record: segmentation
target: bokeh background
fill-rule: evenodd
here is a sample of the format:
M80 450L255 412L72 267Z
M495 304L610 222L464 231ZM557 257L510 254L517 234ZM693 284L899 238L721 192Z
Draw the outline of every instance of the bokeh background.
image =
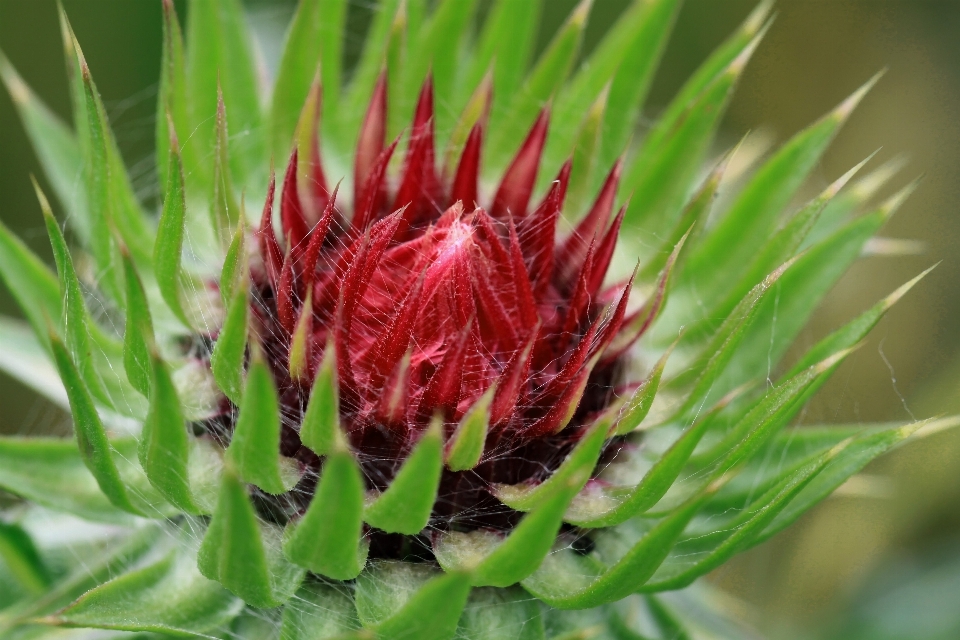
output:
M751 62L725 120L722 137L734 140L752 130L754 140L780 142L822 115L881 68L888 71L848 123L810 181L811 194L881 146L870 166L901 157L906 164L894 187L923 174L922 185L881 234L918 241L924 250L916 255L865 257L847 274L819 310L801 342L809 343L859 312L932 263L942 262L874 331L867 345L849 359L814 400L804 418L808 422L896 421L960 411L960 3L956 0L779 0L776 21ZM865 472L783 534L717 571L711 579L732 595L729 606L748 618L763 635L776 638L949 639L960 637L960 433L945 433L905 447L866 468ZM152 151L154 114L161 42L160 0L63 0L101 91L139 193L148 200L157 194ZM69 102L54 0L0 0L0 47L34 89L58 113L69 120ZM647 113L654 117L701 61L749 12L756 0L686 0L649 101ZM28 177L41 172L6 93L0 94L0 217L36 251L52 262L40 214ZM40 433L62 428L68 417L19 384L0 373L0 433ZM277 41L294 4L292 0L248 1L254 28L266 43ZM584 49L616 19L628 0L597 0ZM541 40L544 45L574 4L573 0L545 0ZM349 27L359 34L377 4L371 0L353 0ZM0 314L19 314L8 292L0 287ZM359 36L348 40L348 59L358 52Z

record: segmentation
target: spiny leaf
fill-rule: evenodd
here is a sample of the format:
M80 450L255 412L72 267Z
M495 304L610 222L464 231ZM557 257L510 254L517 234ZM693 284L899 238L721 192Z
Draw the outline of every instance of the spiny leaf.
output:
M386 491L376 497L365 509L364 520L372 526L391 533L417 534L427 525L437 494L443 463L443 445L440 419L435 418L405 461Z
M818 122L798 134L786 144L757 172L714 228L707 234L698 250L690 256L685 274L685 278L696 278L699 291L717 290L718 273L725 279L741 275L755 249L769 233L777 217L796 192L846 119L880 76L876 76Z
M824 210L817 224L805 240L804 248L814 245L838 230L844 224L848 222L852 213L859 211L860 207L872 199L906 164L905 157L895 157L856 181L831 201Z
M247 283L245 279L248 274L248 269L246 253L246 217L242 214L224 259L220 279L218 283L221 295L221 299L225 307L229 308L231 302L238 287L246 287Z
M272 154L281 158L289 151L299 116L321 61L321 48L323 41L321 34L326 16L321 17L321 0L303 0L299 4L288 29L276 81L273 88L270 116ZM336 39L342 28L342 23L328 26L328 33ZM343 12L338 14L342 21ZM346 4L340 0L339 5ZM331 87L328 81L328 92Z
M161 62L160 83L158 94L156 122L156 142L157 174L162 186L170 171L169 167L171 143L174 139L173 131L191 132L187 99L186 65L182 32L172 0L163 0L163 41ZM185 161L191 174L197 169L197 161L191 156ZM168 179L163 194L164 199L170 198L170 187ZM190 156L193 147L185 151Z
M842 327L825 337L803 355L785 376L794 375L803 369L825 358L831 353L850 348L859 343L879 321L887 311L905 295L922 279L938 265L933 265L898 288L862 314Z
M186 52L187 91L190 114L190 131L198 157L209 157L214 148L214 128L210 126L215 120L218 107L218 87L222 82L223 102L230 117L232 129L245 133L230 140L230 165L234 178L245 184L249 178L255 179L265 156L258 90L258 84L251 53L250 38L239 0L189 0L188 9L190 18L187 25ZM212 185L213 173L209 168L204 177L208 185Z
M490 418L490 408L495 391L495 384L491 386L462 417L453 434L446 444L446 466L453 471L462 471L474 468L479 462L482 455Z
M642 15L635 17L640 23L626 47L623 57L613 77L599 145L598 162L600 167L609 166L623 151L632 132L649 89L655 71L672 29L680 3L674 0L659 0L655 2L636 3L642 6Z
M84 462L97 481L102 491L114 505L123 510L136 515L144 515L142 511L132 503L112 457L112 449L92 398L65 344L56 335L51 333L50 341L55 361L69 398L78 446Z
M49 345L46 327L49 320L59 318L61 314L61 301L57 278L45 264L18 238L0 220L0 275L8 290L19 305L34 331L45 347L49 350Z
M91 521L124 524L130 523L133 518L130 514L115 507L100 490L96 480L85 465L74 440L67 439L5 437L0 439L0 484L5 490L53 510L72 514ZM134 455L135 440L113 441L114 448L121 455Z
M800 407L800 400L812 385L822 382L831 375L838 365L854 349L848 349L836 353L784 381L763 396L745 416L725 434L722 440L703 453L697 453L695 464L704 465L719 459L719 469L727 470L748 459L767 442L774 432L787 423Z
M460 60L456 53L460 48L460 41L470 22L476 8L476 0L441 0L414 40L416 45L409 48L404 65L401 92L397 112L399 122L409 122L421 86L429 71L432 77L437 108L435 114L439 148L443 143L457 114L445 107L450 104ZM417 33L411 29L410 34Z
M492 111L498 114L498 118L506 113L513 97L520 88L528 68L542 9L543 0L529 0L525 2L515 2L511 0L497 0L487 17L479 37L476 48L471 57L472 62L463 77L464 81L459 88L464 102L493 66L493 100Z
M766 372L769 363L776 364L793 341L826 294L859 256L864 243L875 234L912 192L914 185L909 185L880 205L875 211L849 222L832 235L800 255L776 286L776 295L767 296L758 309L754 323L745 336L723 375L717 382L716 390L721 393L756 377L757 372Z
M369 101L385 60L387 43L400 0L384 0L379 5L370 26L363 50L347 94L344 98L345 107L339 110L340 135L338 140L342 149L350 149L354 144Z
M230 242L234 227L238 224L239 208L234 195L229 158L229 152L226 110L222 92L218 83L218 95L215 122L213 165L213 185L210 210L212 225L220 240L222 246L227 247Z
M842 443L822 456L817 460L796 472L771 489L746 511L742 521L731 526L732 531L723 536L723 541L703 557L681 558L678 566L672 566L668 560L646 586L641 587L640 591L651 592L681 588L690 584L698 577L717 567L743 548L777 516L801 492L817 477L834 458L841 454L847 443ZM684 549L679 544L676 551L682 556Z
M81 59L81 73L83 73L84 102L82 107L86 116L82 121L84 127L83 136L87 143L83 148L88 201L88 210L91 215L91 243L90 248L96 264L97 278L105 292L115 301L122 301L119 262L110 225L113 214L112 200L110 196L109 173L109 162L103 124L99 117L99 105L92 84L89 80L89 69L84 74L85 62Z
M545 104L550 100L565 81L579 48L592 0L582 0L558 32L527 78L522 88L511 96L509 111L498 112L496 98L491 116L491 138L489 142L486 163L490 168L500 168L504 166ZM495 97L498 88L494 85Z
M300 429L301 442L319 456L332 451L340 430L339 417L339 404L336 377L335 347L331 340L326 348L322 364L315 378L307 408Z
M695 380L693 387L680 409L674 414L680 418L689 417L696 407L704 405L708 398L722 394L714 392L714 384L735 355L740 344L756 316L761 303L768 297L771 290L781 278L793 265L795 261L789 261L770 274L748 293L716 331L701 352L703 354L699 360L671 381L670 385L682 385L689 381Z
M195 503L192 496L188 467L190 442L178 394L166 365L155 351L148 355L149 373L151 377L150 392L150 407L141 432L138 454L141 465L151 483L171 504L188 513L198 514L203 512Z
M765 445L743 465L736 475L704 508L713 514L731 513L744 509L767 491L845 440L854 438L869 431L874 432L891 427L888 423L870 426L842 424L826 425L805 425L786 428L773 435ZM904 426L906 423L898 423L894 426ZM776 460L776 464L771 464L771 460Z
M609 88L604 88L583 118L573 146L571 174L564 209L574 219L579 215L584 206L591 184L591 178L597 166L597 155L603 120L609 94ZM551 175L547 169L542 175Z
M867 432L860 435L838 455L834 457L820 475L803 490L768 526L764 531L750 541L751 545L762 542L788 526L813 506L825 498L850 477L862 469L869 462L912 436L919 437L960 425L960 420L955 416L933 420L922 421L873 433Z
M722 486L722 479L709 484L672 513L661 520L611 566L595 569L595 574L577 577L582 582L575 587L566 580L559 581L553 580L556 569L548 562L522 584L526 589L550 606L561 609L579 609L592 607L618 600L635 591L653 575L685 528L707 498Z
M607 494L602 486L593 490L601 490L601 500L597 501L593 492L583 492L574 501L565 517L566 522L591 529L616 526L653 508L675 482L705 433L715 425L715 416L735 398L735 393L723 399L698 419L663 453L637 484L625 492L616 487Z
M325 88L325 96L322 119L326 138L332 138L331 132L335 130L341 99L342 71L342 62L346 17L348 8L346 0L319 0L320 26L320 59L322 84Z
M216 583L204 577L197 571L195 555L189 551L189 546L183 543L156 563L125 573L88 592L73 604L55 616L56 623L83 627L194 636L220 627L238 615L245 604Z
M40 597L20 604L13 610L6 610L4 619L0 623L6 631L11 623L14 627L43 615L51 613L64 607L86 592L140 561L145 555L154 549L163 530L160 526L151 525L137 528L130 533L115 534L108 537L106 549L96 551L75 569L62 578Z
M658 0L654 2L634 0L618 19L593 52L559 94L553 114L553 124L545 152L545 173L552 176L555 170L569 155L579 121L596 97L609 85L613 100L611 107L617 113L608 118L601 117L604 138L624 138L613 156L601 159L601 169L606 169L623 150L627 138L621 133L632 131L634 122L655 70L662 50L669 36L679 4L678 0Z
M687 104L675 122L661 120L645 142L635 161L625 171L621 193L634 193L625 218L630 223L639 225L643 231L656 235L663 234L673 227L687 197L713 136L738 80L763 36L762 31Z
M270 608L278 606L290 598L302 582L306 571L286 562L279 550L279 535L267 525L261 525L243 483L228 464L224 470L218 502L199 551L197 566L205 577L217 581L247 603L260 608Z
M517 511L531 511L542 505L585 471L589 473L595 466L617 414L616 410L610 410L600 418L590 427L567 457L548 479L537 485L495 485L493 494L502 502Z
M6 86L26 132L45 174L62 206L70 213L72 226L84 246L90 246L91 233L84 183L76 178L83 174L81 151L77 139L67 125L48 108L28 87L0 51L0 77Z
M62 304L61 324L66 344L71 355L79 364L79 370L83 380L95 399L111 408L113 404L105 390L95 364L90 332L92 323L85 305L82 289L65 239L45 197L38 185L34 182L57 267Z
M28 532L22 527L15 523L7 523L0 520L0 558L13 578L26 593L34 596L43 594L49 587L51 580L50 573Z
M806 236L816 223L822 211L848 181L870 158L867 158L833 183L819 195L786 220L782 226L757 248L745 271L734 286L729 288L726 297L713 310L710 315L716 317L725 317L736 305L737 301L768 273L788 259L794 256Z
M299 478L293 462L280 457L280 411L276 388L270 371L262 356L255 351L250 366L235 428L225 456L233 463L240 478L257 486L267 493L278 495L290 490Z
M170 137L166 145L169 149L169 156L165 164L167 170L163 204L153 251L153 264L158 288L166 304L186 326L190 326L183 309L181 259L186 218L186 206L183 171L179 145L173 120L168 111L164 116L170 120L168 126Z
M125 372L129 381L143 396L149 396L151 376L150 350L154 347L155 342L153 326L148 303L142 283L130 256L124 253L123 257L124 277L126 285L126 313L123 356Z
M453 175L461 161L469 137L475 126L479 124L482 126L488 115L492 99L493 77L488 73L476 88L474 92L467 101L447 140L442 168L445 175Z
M339 429L334 448L327 453L319 482L304 517L289 526L284 545L284 552L289 559L315 573L337 580L352 580L359 575L365 564L369 543L362 540L363 522L364 481L360 469Z
M389 95L387 102L387 135L394 138L399 136L401 129L406 126L407 122L402 121L399 109L399 98L402 87L402 75L405 67L404 63L407 50L407 41L412 31L408 26L408 2L400 2L391 24L385 50L385 70Z
M84 162L87 167L88 204L91 215L92 248L99 268L108 276L108 292L119 294L122 290L116 256L111 251L112 235L111 226L116 228L139 264L149 266L153 239L146 223L146 217L134 192L98 92L78 43L74 37L73 43L83 85L84 137L90 143L82 149L86 152ZM95 237L97 231L108 233L104 239ZM100 211L94 211L96 206L102 207Z
M523 518L504 540L471 571L471 583L476 586L489 586L507 587L527 577L537 569L552 547L567 507L589 478L590 470L580 469L566 478L564 483L554 487L554 492Z
M304 382L308 381L313 360L312 355L312 337L313 315L312 290L309 290L298 318L290 340L290 346L288 358L288 370L293 381Z
M683 113L691 102L730 65L732 61L742 54L769 25L768 17L774 4L773 0L761 0L741 25L739 29L724 41L693 74L685 83L660 117L660 125L657 129L661 132L661 136L672 130L676 122L683 117ZM648 140L652 143L652 133Z
M658 390L663 371L674 347L672 345L661 357L648 375L625 404L618 417L614 431L614 435L625 435L637 429L649 413Z
M720 185L727 167L742 143L742 142L729 151L714 168L688 202L673 228L665 237L659 247L645 265L640 269L638 276L641 281L648 281L656 277L667 264L681 238L686 236L691 245L698 238L717 196ZM673 267L680 271L679 264Z
M235 404L239 404L243 395L244 377L244 362L246 353L248 312L248 287L243 283L233 287L235 291L228 307L226 317L215 344L211 358L211 369L219 387Z

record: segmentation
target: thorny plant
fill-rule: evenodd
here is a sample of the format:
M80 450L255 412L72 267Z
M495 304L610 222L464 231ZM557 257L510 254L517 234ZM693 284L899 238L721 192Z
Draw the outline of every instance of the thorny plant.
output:
M240 638L581 638L683 637L698 605L653 595L685 587L732 556L774 535L878 455L909 437L954 425L952 419L897 425L787 428L792 417L920 275L789 363L780 362L812 310L914 187L875 206L868 203L895 171L886 165L847 187L865 160L798 209L790 202L873 80L739 181L724 176L735 148L701 171L732 90L767 28L770 5L763 2L698 70L637 144L631 144L648 88L680 1L634 0L589 57L575 65L592 3L583 0L533 65L529 63L542 4L534 0L497 0L474 33L474 0L384 0L377 8L362 56L347 82L342 64L345 0L300 0L266 107L239 0L191 0L185 42L171 1L164 0L164 43L156 137L162 207L152 216L134 194L89 68L63 11L60 16L76 118L72 131L45 108L2 57L0 69L80 248L72 253L44 194L37 190L56 263L56 274L0 225L0 273L28 320L0 319L0 366L71 410L77 439L0 439L0 485L33 505L10 510L0 527L0 629L6 638L54 637L59 626ZM49 536L61 523L51 511L103 524L69 546ZM720 188L735 192L723 210L712 211Z

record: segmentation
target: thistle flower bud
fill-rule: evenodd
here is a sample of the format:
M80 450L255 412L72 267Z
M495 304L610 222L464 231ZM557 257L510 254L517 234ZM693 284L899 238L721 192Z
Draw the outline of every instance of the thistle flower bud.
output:
M869 201L891 170L844 191L857 167L797 212L786 208L870 83L772 155L722 211L710 211L734 149L698 181L726 104L767 27L770 2L763 2L684 86L637 148L630 137L679 3L675 0L636 0L580 67L575 64L592 2L583 0L532 66L539 2L495 1L475 39L467 37L476 4L469 0L383 0L350 82L342 83L345 4L340 0L301 0L288 33L273 90L261 92L238 0L191 0L185 39L171 0L164 0L164 47L156 128L162 201L156 225L131 187L89 66L61 11L77 131L60 123L0 56L0 71L85 254L76 263L45 195L40 200L56 263L55 274L0 224L0 273L31 325L0 318L1 367L71 409L77 440L0 439L0 487L46 508L109 524L113 543L93 560L76 549L55 558L82 558L75 576L55 577L30 538L32 506L20 526L0 519L0 550L26 591L11 609L0 592L0 634L39 624L206 636L263 637L256 608L282 608L281 638L530 638L640 635L635 619L667 620L658 592L680 588L785 527L874 457L909 437L956 425L955 418L867 430L823 429L808 448L796 447L791 418L917 278L789 363L781 361L809 314L912 188L872 208Z

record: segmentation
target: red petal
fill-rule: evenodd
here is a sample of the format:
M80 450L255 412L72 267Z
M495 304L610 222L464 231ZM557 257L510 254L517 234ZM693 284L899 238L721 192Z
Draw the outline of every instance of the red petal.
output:
M571 162L567 161L562 167L557 178L552 184L544 200L532 215L521 220L520 239L524 255L531 257L531 279L533 283L536 300L542 300L550 283L554 267L556 228L570 178Z
M302 270L305 288L311 287L316 275L316 269L319 258L320 250L335 217L335 205L340 184L338 181L331 196L328 200L320 220L310 233L310 239L303 259Z
M430 379L418 405L416 414L419 419L429 419L436 410L443 410L448 418L459 402L467 343L471 338L473 331L471 322L466 325L464 329L454 343L448 346L440 364Z
M510 214L521 219L525 215L534 186L546 138L549 121L549 113L545 108L541 112L510 166L505 173L491 207L491 214L496 218L501 218Z
M492 219L487 212L481 209L477 209L474 214L477 227L483 235L486 241L482 247L489 250L489 254L497 268L505 274L512 274L512 264L510 255L504 247L501 240L500 236L494 228Z
M639 265L638 264L625 287L624 287L620 297L609 320L602 329L594 346L593 353L602 353L614 338L620 330L622 326L631 291Z
M625 204L619 211L613 222L601 241L597 249L588 289L591 296L595 295L602 285L611 262L618 238L619 232L628 204Z
M439 197L439 181L435 171L433 76L428 75L421 90L416 109L402 178L394 202L394 210L409 205L405 217L408 223L416 223L426 215L438 209L435 204Z
M374 225L364 234L355 255L340 282L337 309L338 363L349 368L344 372L350 374L349 378L342 378L342 384L346 384L347 380L353 380L348 348L354 312L358 303L364 294L375 269L379 266L380 260L387 246L392 239L400 220L399 215L394 214Z
M497 381L497 387L491 407L490 423L495 426L505 421L513 412L528 382L534 345L539 335L539 328L535 328L521 349L516 350Z
M612 211L621 174L621 162L619 158L608 175L589 213L582 219L564 242L557 254L557 264L561 266L561 275L564 280L570 280L578 267L582 264L588 246L594 237L600 235L607 225Z
M591 325L587 332L580 340L577 346L555 377L546 384L535 401L536 404L548 404L560 396L565 388L574 380L586 362L594 344L602 318L598 317Z
M610 349L603 356L603 361L608 362L618 357L627 351L649 328L658 315L666 298L666 292L671 273L683 241L681 242L670 257L662 270L655 290L642 307L630 316L621 327L621 332L611 344Z
M502 301L501 297L497 295L491 287L487 274L478 274L473 270L472 284L479 303L479 312L478 317L480 321L488 323L495 334L502 337L500 341L514 348L518 338L514 325L516 321L510 317Z
M515 292L524 328L529 328L538 322L538 314L531 284L521 250L515 227L511 218L510 225L511 259L512 274Z
M451 196L452 202L461 201L465 207L473 207L478 205L478 187L480 163L480 156L483 137L483 127L479 121L472 128L464 147L453 182Z
M280 277L276 292L276 300L278 316L282 328L287 336L291 335L295 327L297 316L294 308L295 286L292 252L288 250L283 263Z
M404 299L399 309L389 324L376 340L369 353L370 386L375 388L382 384L384 379L396 366L407 350L412 336L416 320L419 313L421 296L423 289L424 276L422 272Z
M451 284L453 303L453 307L456 311L459 326L465 326L472 321L476 314L476 308L469 276L469 268L465 252L459 252L454 263Z
M408 406L408 393L410 366L410 355L408 351L405 356L401 356L381 391L374 411L378 421L389 426L398 426L405 424L405 417Z
M593 262L595 245L595 238L589 245L586 256L581 267L574 291L570 298L567 306L562 335L571 335L578 330L585 318L584 314L588 309L590 298L588 291L588 281Z
M350 337L355 309L362 295L359 281L361 280L365 262L370 246L370 234L369 229L362 237L360 244L339 285L339 293L337 305L335 331L335 342L337 357L338 378L341 394L341 402L344 407L354 410L359 409L359 391L357 387L350 356Z
M279 279L283 261L283 257L274 232L272 221L272 207L275 190L275 176L271 174L268 190L259 229L257 233L260 247L260 251L270 284L275 288Z
M385 145L386 135L387 101L387 75L385 69L381 74L374 89L357 143L354 173L354 204L362 201L361 194Z
M362 232L374 221L377 203L384 187L384 178L387 167L399 141L399 137L380 154L369 174L367 181L359 191L355 203L355 210L352 225L355 231Z
M569 422L575 413L581 400L588 381L592 367L587 365L566 388L558 400L551 404L550 408L546 414L535 422L522 433L530 439L560 432Z
M294 147L286 172L282 189L280 210L281 214L281 223L289 248L299 247L308 232L308 227L300 200L297 185L298 159L298 151Z

